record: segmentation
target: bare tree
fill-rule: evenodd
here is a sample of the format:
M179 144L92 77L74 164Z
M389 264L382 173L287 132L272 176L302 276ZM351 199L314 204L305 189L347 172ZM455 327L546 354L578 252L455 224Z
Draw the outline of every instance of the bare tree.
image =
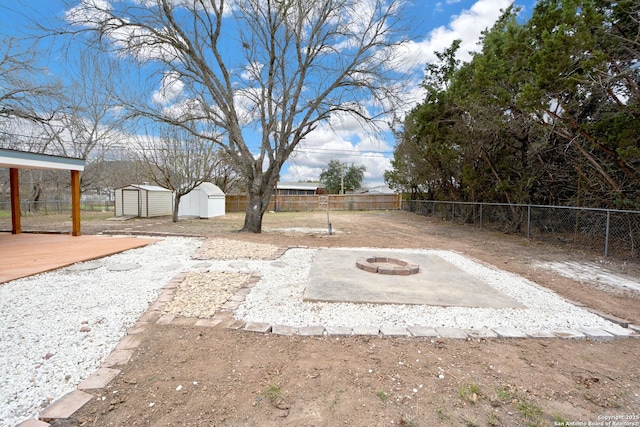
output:
M45 152L50 139L46 138L38 138L39 126L50 121L64 98L61 83L48 78L46 73L37 66L36 59L39 52L34 45L25 47L23 42L10 38L3 38L0 43L0 145L7 148L27 149L34 152ZM34 133L36 126L38 131Z
M149 136L140 142L139 159L147 177L157 184L174 192L173 221L178 222L178 210L181 197L187 194L200 184L208 180L213 173L217 163L217 158L214 146L209 139L199 138L192 133L180 128L173 127L162 131L160 138Z
M51 119L43 127L43 134L51 141L49 150L57 154L86 160L88 165L96 165L112 159L111 151L127 137L124 132L124 113L118 100L114 94L117 83L122 78L119 62L94 50L88 50L67 57L68 63L65 88L67 102L64 108L54 113ZM92 188L99 191L103 189L106 169L100 166L91 168L92 174L83 174L81 184L83 191Z
M64 110L57 113L49 124L48 133L51 139L55 141L58 152L63 155L88 160L92 157L102 157L109 147L120 142L117 137L121 134L122 115L120 105L114 94L114 80L118 79L117 63L108 57L98 55L95 51L87 50L78 56L66 58L73 64L68 64L66 69L68 73L65 90L67 94L67 104Z
M218 148L216 151L216 159L210 180L214 184L220 188L225 194L237 189L241 186L242 179L238 174L233 165L229 160L227 155L223 150Z
M100 2L86 0L68 11L66 18L71 24L71 32L91 32L93 45L117 51L123 57L133 58L146 68L155 70L161 87L152 98L140 96L127 102L127 107L136 115L184 128L199 138L207 138L220 146L245 180L249 198L243 231L261 232L263 216L282 167L299 143L332 114L353 114L368 125L384 118L397 100L402 84L392 70L398 47L404 40L399 29L401 0L188 0L184 1L152 0L141 2ZM219 140L211 135L224 135Z

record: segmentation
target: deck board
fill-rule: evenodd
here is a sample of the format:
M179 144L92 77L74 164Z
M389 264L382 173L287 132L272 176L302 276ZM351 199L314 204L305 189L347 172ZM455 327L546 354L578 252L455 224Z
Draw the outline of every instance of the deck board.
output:
M128 250L141 247L157 241L159 239L147 238L92 235L73 236L66 234L38 234L24 233L20 234L0 233L0 284L13 280L61 268L79 262L92 260Z

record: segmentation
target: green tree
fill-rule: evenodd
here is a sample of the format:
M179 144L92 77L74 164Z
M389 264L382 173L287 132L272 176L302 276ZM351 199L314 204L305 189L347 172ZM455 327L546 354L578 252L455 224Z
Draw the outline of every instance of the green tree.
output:
M343 194L347 192L351 192L361 188L364 177L364 173L366 169L365 165L356 166L353 163L350 165L341 162L337 160L332 160L328 163L328 167L320 175L320 180L325 186L328 193L333 194Z
M393 170L385 173L385 180L396 188L416 193L427 192L429 197L491 202L558 204L615 207L637 207L640 201L640 138L637 130L640 126L640 68L637 63L640 41L637 16L640 6L634 1L611 2L604 0L540 0L529 21L522 23L517 19L518 10L510 7L489 31L483 34L482 49L470 62L457 67L453 60L454 46L438 56L438 62L428 65L424 86L428 92L426 99L407 116L394 153ZM517 229L521 223L514 210L512 226Z
M518 97L518 105L537 119L539 125L548 129L572 154L566 166L575 171L576 198L579 204L611 206L635 206L640 195L640 139L636 130L640 124L638 89L640 81L640 71L637 66L638 38L637 2L613 2L602 0L575 0L569 1L545 0L538 3L531 18L525 26L526 44L521 44L522 66L531 71Z
M455 40L451 47L442 52L435 52L439 62L427 65L422 85L427 91L427 95L423 103L413 109L404 121L402 133L398 135L398 140L392 162L393 170L385 172L385 183L400 191L409 191L415 195L420 194L429 198L459 199L460 168L459 157L464 132L459 132L465 124L461 121L462 113L452 96L451 85L459 64L454 55L460 46L460 40Z

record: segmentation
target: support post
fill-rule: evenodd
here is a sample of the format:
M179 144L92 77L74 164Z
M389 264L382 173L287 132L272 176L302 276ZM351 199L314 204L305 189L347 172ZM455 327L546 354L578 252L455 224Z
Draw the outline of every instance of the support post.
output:
M10 188L11 206L12 228L12 234L21 234L20 207L19 184L19 170L16 168L10 168Z
M606 222L605 239L605 245L604 256L608 258L609 249L609 245L610 225L610 210L607 210Z
M80 206L80 186L79 171L75 170L71 170L71 193L72 205L72 236L81 236Z

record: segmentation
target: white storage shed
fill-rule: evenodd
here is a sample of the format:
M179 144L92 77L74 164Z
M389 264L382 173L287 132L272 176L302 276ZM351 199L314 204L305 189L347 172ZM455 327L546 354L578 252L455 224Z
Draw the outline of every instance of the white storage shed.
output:
M172 215L173 209L173 191L158 186L148 185L136 185L132 184L115 190L115 216L122 216L154 217L159 216Z
M181 197L178 212L179 216L194 216L202 218L210 218L225 215L225 194L219 187L209 182L203 182L187 194Z

